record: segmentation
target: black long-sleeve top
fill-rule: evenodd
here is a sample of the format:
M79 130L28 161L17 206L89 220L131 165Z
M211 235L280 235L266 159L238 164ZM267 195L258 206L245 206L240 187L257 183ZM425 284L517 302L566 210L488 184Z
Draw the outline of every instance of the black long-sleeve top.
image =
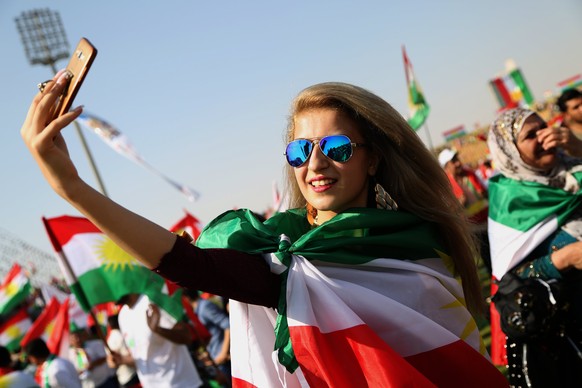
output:
M151 270L167 279L186 289L200 290L232 299L251 304L274 308L277 306L281 288L281 280L280 276L271 272L269 266L261 255L255 254L249 254L231 249L201 249L188 242L185 238L177 237L171 251L164 255L157 267Z

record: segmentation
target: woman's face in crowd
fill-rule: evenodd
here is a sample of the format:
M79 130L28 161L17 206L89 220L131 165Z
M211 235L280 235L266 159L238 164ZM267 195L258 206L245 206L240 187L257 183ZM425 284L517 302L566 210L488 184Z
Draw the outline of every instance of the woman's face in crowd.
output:
M294 169L295 177L302 194L308 203L318 211L318 222L321 223L330 219L337 214L351 207L365 207L367 203L368 176L375 174L377 166L376 158L371 157L370 147L354 147L352 157L345 163L336 162L323 155L318 144L315 145L309 158L303 165ZM325 136L342 134L348 136L353 143L365 143L363 137L360 133L355 122L343 113L333 109L316 109L303 112L295 118L295 124L294 139L319 139Z
M547 170L553 167L557 161L555 148L544 150L541 143L538 140L537 131L547 127L546 123L541 117L536 114L531 114L525 121L520 132L518 133L516 145L522 159L527 164L537 169Z

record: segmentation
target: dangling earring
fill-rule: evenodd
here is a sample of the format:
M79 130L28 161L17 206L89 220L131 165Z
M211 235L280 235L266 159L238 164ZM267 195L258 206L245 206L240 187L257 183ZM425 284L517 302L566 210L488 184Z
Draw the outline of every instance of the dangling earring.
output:
M398 210L398 205L396 202L381 185L377 183L374 188L376 196L375 197L378 210L379 209L391 210L396 211Z
M317 221L318 214L317 209L308 203L306 206L307 214L307 219L310 224L314 225L319 226L318 219Z

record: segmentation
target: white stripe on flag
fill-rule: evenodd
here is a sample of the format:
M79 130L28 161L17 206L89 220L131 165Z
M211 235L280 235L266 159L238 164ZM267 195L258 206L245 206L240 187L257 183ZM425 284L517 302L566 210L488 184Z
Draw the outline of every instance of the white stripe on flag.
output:
M552 233L557 230L558 225L556 216L552 215L525 232L510 227L495 221L489 217L488 222L488 231L491 251L492 273L495 278L499 279L512 268L518 264L542 242Z
M96 258L100 257L98 249L100 244L102 244L106 237L101 233L81 233L73 236L66 244L62 246L63 252L69 260L69 263L74 273L78 276L84 273L97 268L103 264Z
M295 257L288 278L288 317L289 326L317 326L322 333L328 333L366 324L397 352L404 357L422 353L457 341L472 318L464 306L452 307L444 307L454 305L462 294L459 283L449 276L449 280L439 272L418 263L429 261L432 265L443 260L420 260L413 262L390 259L377 259L361 266L365 271L342 267L315 267L312 263L300 256ZM465 340L478 352L480 348L480 335L475 329ZM311 300L316 311L310 310L304 304L304 300ZM321 308L331 306L328 314L322 313ZM444 280L437 283L435 277ZM444 283L450 288L443 287Z
M277 353L273 349L275 341L274 327L276 323L277 315L274 310L259 306L246 304L231 299L229 306L230 310L231 349L233 386L237 386L237 380L242 380L252 384L257 387L280 387L297 388L302 386L299 381L300 373L291 374L277 361Z

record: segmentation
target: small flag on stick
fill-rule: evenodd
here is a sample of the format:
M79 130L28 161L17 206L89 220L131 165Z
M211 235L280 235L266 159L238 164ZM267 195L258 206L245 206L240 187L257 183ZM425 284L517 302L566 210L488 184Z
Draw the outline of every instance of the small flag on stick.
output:
M426 102L424 95L418 82L415 77L412 65L406 53L405 47L402 45L402 52L403 56L406 80L408 91L408 101L410 112L410 117L407 121L414 130L418 130L423 125L427 118L430 110L429 106Z

